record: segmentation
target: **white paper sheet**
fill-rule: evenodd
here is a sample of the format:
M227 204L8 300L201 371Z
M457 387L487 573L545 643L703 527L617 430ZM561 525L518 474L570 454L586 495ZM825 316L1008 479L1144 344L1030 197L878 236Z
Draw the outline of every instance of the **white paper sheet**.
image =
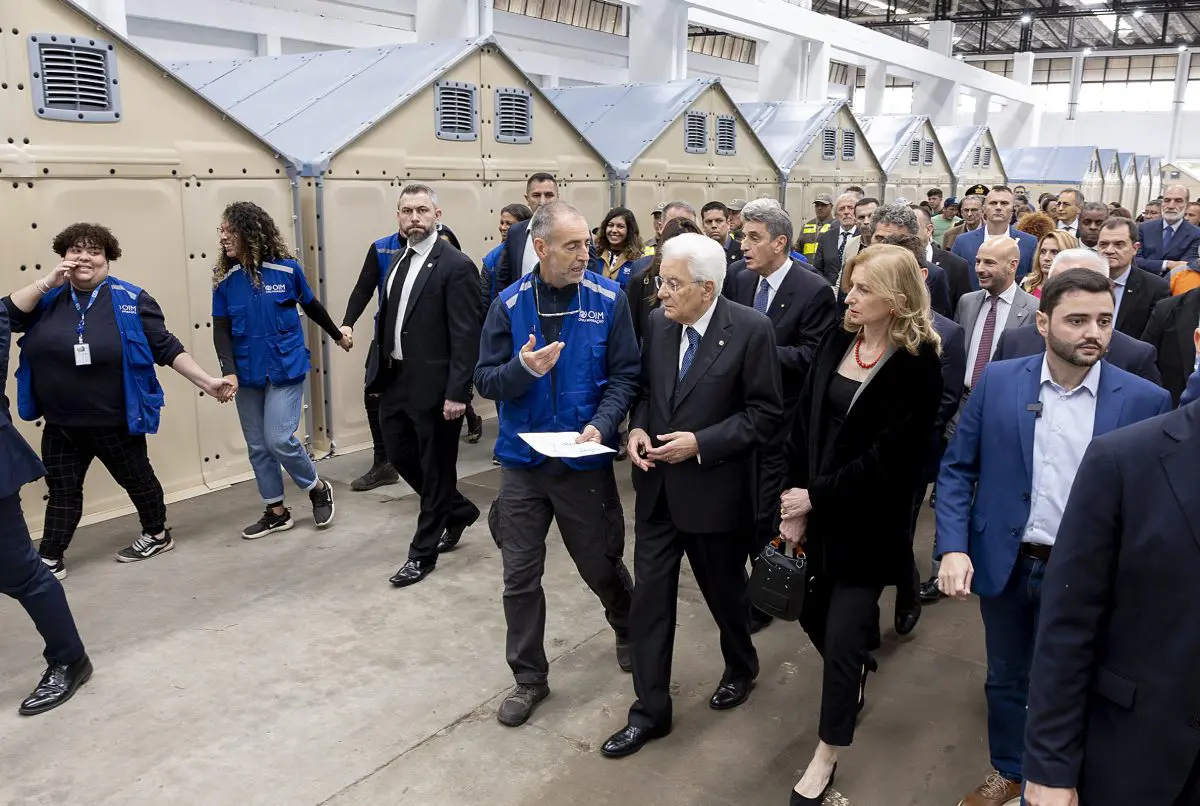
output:
M518 436L537 452L545 456L555 458L579 458L617 452L613 449L599 443L589 442L576 444L575 440L580 436L579 432L553 432L549 433L522 433Z

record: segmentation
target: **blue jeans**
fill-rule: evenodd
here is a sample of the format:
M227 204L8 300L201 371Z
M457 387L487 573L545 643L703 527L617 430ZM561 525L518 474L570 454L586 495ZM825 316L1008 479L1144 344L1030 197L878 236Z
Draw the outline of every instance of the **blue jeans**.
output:
M27 612L45 641L45 658L48 664L71 664L83 657L84 649L62 587L41 559L31 540L23 515L18 493L0 499L0 592L17 600Z
M1043 561L1020 555L1005 589L996 597L980 597L980 607L985 630L987 673L985 688L988 710L988 737L992 765L1007 780L1023 782L1022 765L1028 688L1041 601L1041 591L1046 565Z
M284 495L281 467L303 491L310 491L318 485L318 475L314 464L304 447L295 435L303 408L303 383L285 386L274 386L269 383L263 388L240 388L235 399L241 425L259 492L264 503L270 505L282 503Z

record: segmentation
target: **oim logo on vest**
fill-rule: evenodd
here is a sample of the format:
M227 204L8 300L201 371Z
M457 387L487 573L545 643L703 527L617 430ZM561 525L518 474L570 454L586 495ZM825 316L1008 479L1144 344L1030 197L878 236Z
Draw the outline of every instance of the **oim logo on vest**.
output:
M263 286L265 293L286 293L287 289L286 284L266 284Z
M604 311L599 311L579 310L579 321L584 322L601 325L605 324L605 315Z

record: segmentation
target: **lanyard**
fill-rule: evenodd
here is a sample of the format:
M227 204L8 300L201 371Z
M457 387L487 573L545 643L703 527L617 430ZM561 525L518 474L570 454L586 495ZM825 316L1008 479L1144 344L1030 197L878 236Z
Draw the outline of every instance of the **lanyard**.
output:
M92 291L86 307L81 308L79 299L73 286L69 287L71 299L76 310L80 314L80 319L76 329L79 344L84 344L85 320L86 314L93 305L100 290L107 283L106 279Z

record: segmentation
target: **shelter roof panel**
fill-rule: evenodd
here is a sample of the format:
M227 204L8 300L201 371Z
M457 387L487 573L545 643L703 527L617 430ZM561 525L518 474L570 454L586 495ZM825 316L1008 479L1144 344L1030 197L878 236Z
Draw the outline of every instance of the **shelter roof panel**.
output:
M1097 150L1091 146L1073 146L1069 147L1035 147L1014 149L1002 154L1010 183L1027 183L1031 184L1062 183L1066 184L1081 183L1087 176Z
M891 172L903 154L907 152L908 145L917 129L928 119L924 115L880 115L860 118L860 122L871 148L878 157L885 172Z
M805 103L781 103L777 102L740 104L739 108L780 169L785 172L790 171L805 153L829 121L835 119L840 109L847 105L845 101Z
M957 175L966 168L966 164L972 155L975 146L985 134L987 130L987 126L935 126L935 131L950 164L953 173Z

